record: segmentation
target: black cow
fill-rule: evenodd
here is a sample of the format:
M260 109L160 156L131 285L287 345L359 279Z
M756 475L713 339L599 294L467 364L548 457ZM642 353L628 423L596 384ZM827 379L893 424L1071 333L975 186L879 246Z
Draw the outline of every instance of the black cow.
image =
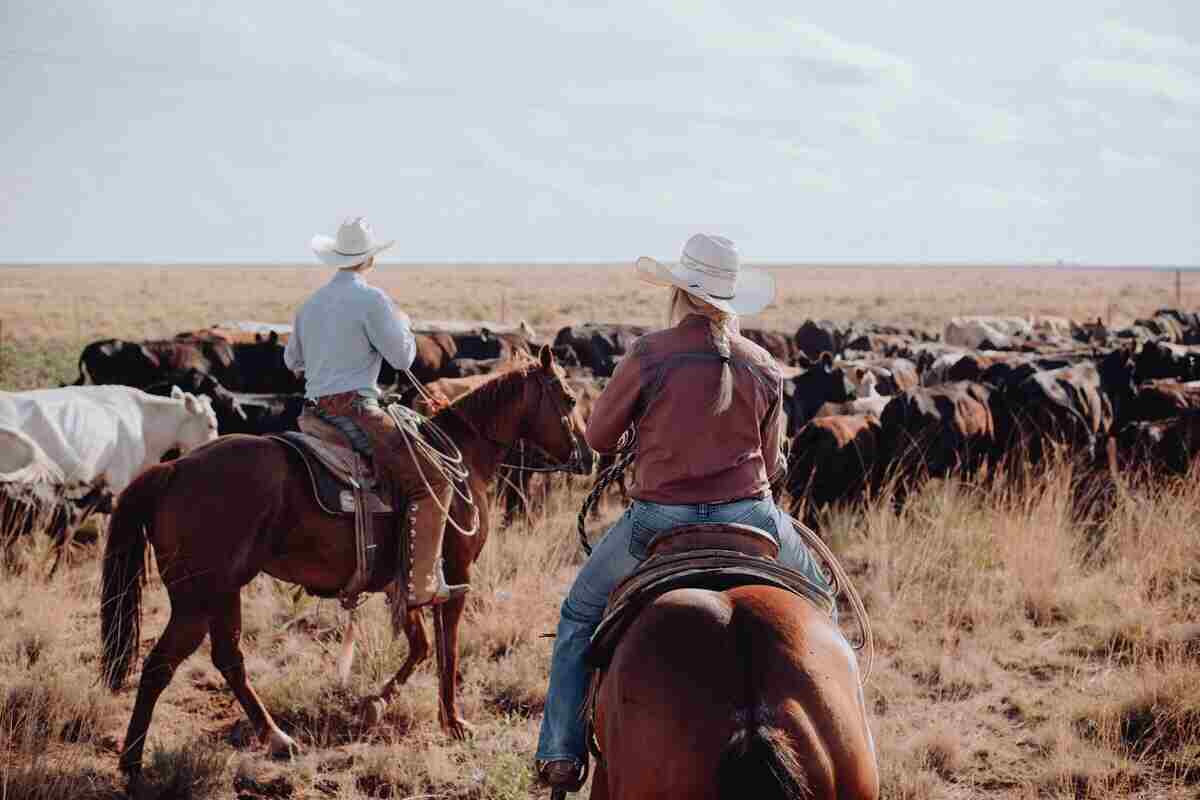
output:
M273 331L265 336L257 334L254 342L238 342L233 344L233 363L232 374L225 373L226 378L221 378L222 373L211 373L228 387L239 391L258 393L299 393L304 391L304 381L287 368L284 362L285 342Z
M649 331L645 326L588 323L582 325L568 326L561 329L555 337L554 343L555 347L567 347L574 350L580 365L590 368L597 377L607 377L611 376L620 358L628 352L636 339Z
M1200 348L1155 341L1149 341L1144 344L1134 361L1137 377L1142 381L1160 379L1174 379L1184 381L1200 379Z
M234 429L244 425L247 419L246 411L241 405L237 395L229 390L209 374L195 369L191 369L184 372L174 374L143 388L149 394L166 397L171 397L173 387L177 387L186 392L210 397L218 422L218 431L222 434L243 431Z
M843 350L845 345L845 334L834 322L826 320L807 320L799 328L794 336L794 342L798 351L809 359L814 360L818 359L822 353L840 354Z
M793 437L803 425L812 420L824 403L846 403L853 395L853 389L841 367L835 366L832 355L826 351L814 365L805 357L800 358L800 366L806 370L793 378L784 378L784 409L787 415L787 437Z
M233 373L235 356L233 347L229 342L213 339L181 339L134 342L111 339L94 342L85 347L79 358L80 375L74 385L95 384L115 384L141 388L191 370L195 370L212 375L224 383Z

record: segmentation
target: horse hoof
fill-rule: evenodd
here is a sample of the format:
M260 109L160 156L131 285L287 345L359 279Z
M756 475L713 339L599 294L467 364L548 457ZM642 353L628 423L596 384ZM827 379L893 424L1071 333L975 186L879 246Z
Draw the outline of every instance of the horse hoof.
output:
M363 706L363 719L364 725L368 730L373 729L382 722L387 706L386 701L379 697L365 699Z
M270 735L269 744L269 753L271 758L285 760L289 760L299 755L301 751L301 749L297 742L287 735L277 731L273 731Z
M462 741L474 736L476 729L474 725L465 720L460 717L458 717L448 722L443 722L442 726L447 735L456 740Z

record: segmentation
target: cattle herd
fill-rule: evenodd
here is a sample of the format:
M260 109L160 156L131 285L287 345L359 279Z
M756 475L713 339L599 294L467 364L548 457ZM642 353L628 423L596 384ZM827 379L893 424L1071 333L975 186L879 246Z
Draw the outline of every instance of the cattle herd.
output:
M959 474L1018 481L1065 457L1082 474L1182 475L1200 448L1200 314L1164 309L1125 328L1111 330L1099 321L1079 323L1059 318L958 317L937 332L890 325L805 320L796 330L745 329L743 334L770 352L785 368L784 407L788 420L788 471L777 491L787 494L792 509L816 525L824 507L860 501L886 489L898 504L924 479ZM294 430L303 407L303 382L283 365L288 326L225 323L154 341L103 340L87 345L80 355L77 385L118 385L177 400L215 417L218 433L263 434ZM417 356L410 373L445 403L520 352L548 343L567 370L585 413L635 339L648 329L635 325L586 323L561 328L550 342L542 342L528 325L507 326L461 322L417 323ZM18 499L27 506L31 495L24 476L70 473L62 463L31 472L28 460L2 467L6 520ZM420 397L407 376L384 364L380 386L411 404ZM516 490L507 505L509 516L522 509L528 489L527 473L501 483ZM92 478L71 498L93 510L104 481ZM37 452L39 443L28 429L6 434L34 437L22 451ZM18 426L0 418L0 434ZM58 516L79 521L79 513Z

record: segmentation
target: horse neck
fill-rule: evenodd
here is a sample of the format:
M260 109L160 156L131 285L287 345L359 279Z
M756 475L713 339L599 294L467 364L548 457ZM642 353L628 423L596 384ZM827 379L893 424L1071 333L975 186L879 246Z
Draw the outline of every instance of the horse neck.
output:
M494 478L504 456L517 440L521 424L528 411L524 383L527 379L525 373L515 372L498 377L496 381L513 381L522 383L522 390L497 391L485 386L463 397L451 407L440 412L434 417L434 421L445 430L459 448L473 475L488 483Z

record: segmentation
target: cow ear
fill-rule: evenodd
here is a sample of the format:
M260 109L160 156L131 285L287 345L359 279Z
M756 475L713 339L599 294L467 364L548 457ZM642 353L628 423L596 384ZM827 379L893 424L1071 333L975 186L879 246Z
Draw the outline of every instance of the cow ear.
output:
M539 358L541 365L544 369L550 369L555 362L553 352L548 345L542 345L539 351Z
M171 388L171 395L170 395L172 399L181 399L185 397L185 392L177 386L173 385Z

